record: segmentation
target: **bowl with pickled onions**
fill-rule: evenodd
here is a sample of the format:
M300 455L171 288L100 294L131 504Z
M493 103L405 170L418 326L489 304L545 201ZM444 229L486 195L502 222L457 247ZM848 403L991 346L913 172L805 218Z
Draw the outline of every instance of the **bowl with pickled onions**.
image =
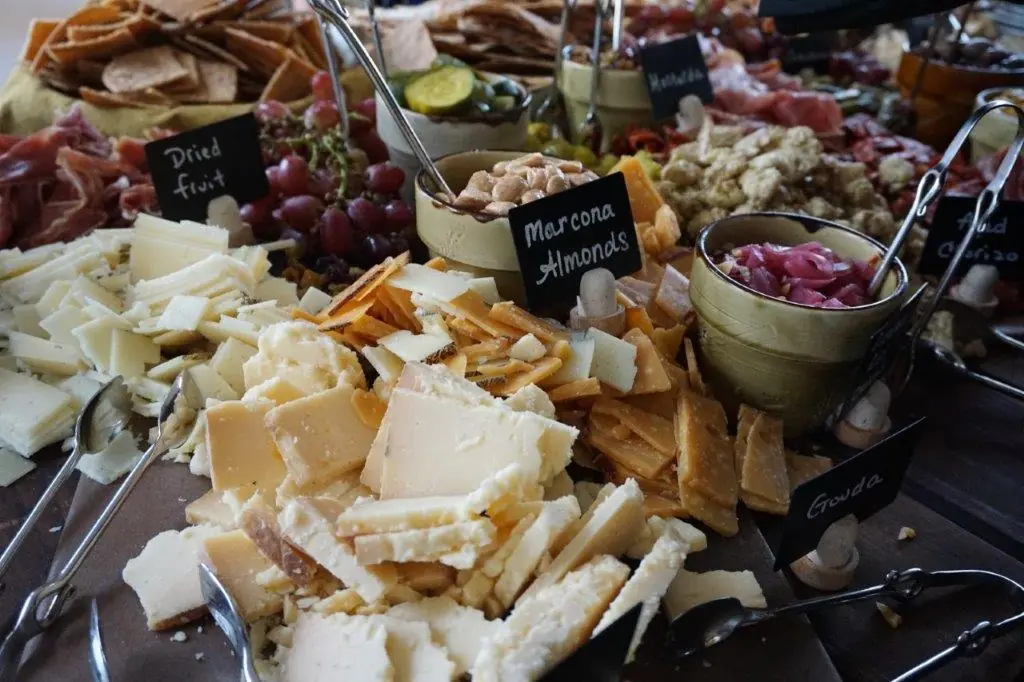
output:
M850 392L872 336L899 307L907 294L908 280L904 264L895 259L877 297L868 295L868 285L884 253L884 246L870 237L843 226L810 216L778 213L755 213L728 217L706 226L698 238L690 291L698 322L702 366L718 398L734 408L744 403L782 416L787 436L801 435L817 429Z

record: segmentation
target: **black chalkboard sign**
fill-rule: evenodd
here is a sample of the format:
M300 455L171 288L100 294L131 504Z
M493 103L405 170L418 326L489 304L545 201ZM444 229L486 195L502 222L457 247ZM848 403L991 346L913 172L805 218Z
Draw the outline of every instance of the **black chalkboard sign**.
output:
M614 173L608 176L560 193L511 209L509 218L518 261L524 282L527 302L532 311L553 316L564 316L575 303L583 273L596 268L607 268L617 277L629 275L641 269L641 255L625 182L621 173Z
M925 290L922 285L883 324L872 336L864 356L855 374L856 383L841 406L827 423L827 427L831 428L838 420L842 419L867 392L874 383L882 379L889 371L902 353L908 351L912 341L908 334L916 318L916 311Z
M259 124L251 113L149 143L145 147L147 160L159 201L162 217L172 220L205 221L209 202L219 196L230 195L241 205L265 197L270 191L265 174L259 138Z
M793 492L779 547L775 554L775 570L779 570L815 548L827 528L835 522L849 514L855 515L860 522L865 520L892 502L898 494L924 420L922 417L890 434L885 440L834 467L823 474L802 484Z
M829 62L832 52L837 49L838 37L835 32L821 32L790 38L781 57L782 69L789 73L798 73L804 69L811 69L817 73L824 73L828 71Z
M655 119L664 119L675 115L679 110L679 100L688 95L697 95L705 104L713 101L713 92L706 64L697 37L692 35L672 41L646 45L640 52L643 72Z
M1024 222L1024 202L1012 201L1002 201L983 233L976 235L962 261L957 275L962 276L973 264L995 265L1002 277L1015 278L1024 276L1024 230L1020 229ZM972 197L952 196L943 196L938 203L925 244L918 269L923 274L940 275L947 267L972 221L976 199Z

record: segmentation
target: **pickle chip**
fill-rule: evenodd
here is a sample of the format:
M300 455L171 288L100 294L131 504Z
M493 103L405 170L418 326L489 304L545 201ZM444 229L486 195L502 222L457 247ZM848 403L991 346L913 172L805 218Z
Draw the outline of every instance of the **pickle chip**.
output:
M465 105L472 97L476 80L474 72L469 68L454 66L444 66L420 77L408 85L405 90L405 97L410 109L424 115L439 115L449 113Z

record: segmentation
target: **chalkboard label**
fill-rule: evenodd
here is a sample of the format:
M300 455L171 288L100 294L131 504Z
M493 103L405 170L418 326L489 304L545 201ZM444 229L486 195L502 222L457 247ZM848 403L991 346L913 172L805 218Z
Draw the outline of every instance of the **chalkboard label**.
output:
M596 268L608 269L617 277L633 274L641 268L642 261L625 181L621 173L615 173L606 177L513 209L508 213L518 261L524 282L527 302L532 311L562 317L575 303L583 273Z
M260 199L269 194L269 186L265 175L259 137L259 124L251 113L149 143L144 148L164 219L206 221L208 203L219 196L230 195L241 205Z
M1024 221L1024 202L1012 201L1002 201L989 222L984 232L975 236L960 265L957 275L962 276L973 264L995 265L1002 277L1013 278L1024 276L1024 230L1020 229ZM943 273L957 250L973 219L976 199L972 197L943 196L937 206L924 247L918 269L922 274L939 275Z
M713 101L713 92L706 64L697 37L692 35L683 38L663 43L651 44L641 49L641 60L645 82L652 105L654 119L672 118L679 110L679 103L682 98L692 94L698 96L704 104Z
M882 379L898 359L900 355L908 350L911 340L908 334L916 318L916 311L925 290L922 286L904 302L902 306L892 314L872 336L860 365L854 374L857 383L839 408L827 423L827 428L831 429L834 424L844 417L867 392L874 383Z
M818 73L824 73L828 71L829 61L832 53L837 47L838 38L836 32L821 32L790 38L781 57L783 70L790 73L797 73L804 69L811 69Z
M910 424L894 432L878 444L839 464L823 474L802 484L793 492L779 548L775 555L774 570L778 570L815 549L826 529L835 522L849 514L855 515L859 521L863 521L882 509L894 500L899 491L923 423L926 419L920 418Z

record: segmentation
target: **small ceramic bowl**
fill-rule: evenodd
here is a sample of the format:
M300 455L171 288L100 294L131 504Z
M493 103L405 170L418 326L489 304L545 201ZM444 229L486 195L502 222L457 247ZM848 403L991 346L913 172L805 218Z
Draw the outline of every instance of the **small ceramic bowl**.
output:
M528 131L531 94L521 89L519 105L506 111L497 111L468 118L445 116L428 116L403 108L404 115L432 159L460 152L479 149L518 150L525 149ZM406 183L403 189L403 199L412 203L414 179L421 168L419 162L379 93L376 95L377 109L377 133L388 149L392 163L402 168L406 175Z
M424 171L420 171L415 181L415 200L417 231L432 256L441 256L453 262L456 268L474 273L481 277L494 277L500 294L521 305L525 305L525 293L508 218L465 211L455 207L438 196L438 189ZM522 156L523 152L493 151L472 151L453 154L437 159L435 163L440 173L453 191L457 193L464 189L473 173L480 170L490 170L496 162L509 160Z
M908 285L906 267L897 259L885 280L879 300L868 305L842 309L827 309L796 304L764 295L729 278L713 263L712 256L728 247L765 242L791 246L816 240L844 257L868 260L884 252L884 246L869 237L833 223L808 216L777 213L735 215L710 224L699 234L691 279L690 295L698 318L701 366L716 396L733 415L742 402L782 417L787 438L802 435L819 428L849 393L871 337L904 300Z
M641 70L602 70L597 95L597 115L603 130L602 153L606 153L613 138L624 131L630 123L644 128L654 124L652 106ZM577 131L585 118L590 104L592 68L589 64L579 64L568 59L564 61L559 82L565 100L569 121L573 131Z

